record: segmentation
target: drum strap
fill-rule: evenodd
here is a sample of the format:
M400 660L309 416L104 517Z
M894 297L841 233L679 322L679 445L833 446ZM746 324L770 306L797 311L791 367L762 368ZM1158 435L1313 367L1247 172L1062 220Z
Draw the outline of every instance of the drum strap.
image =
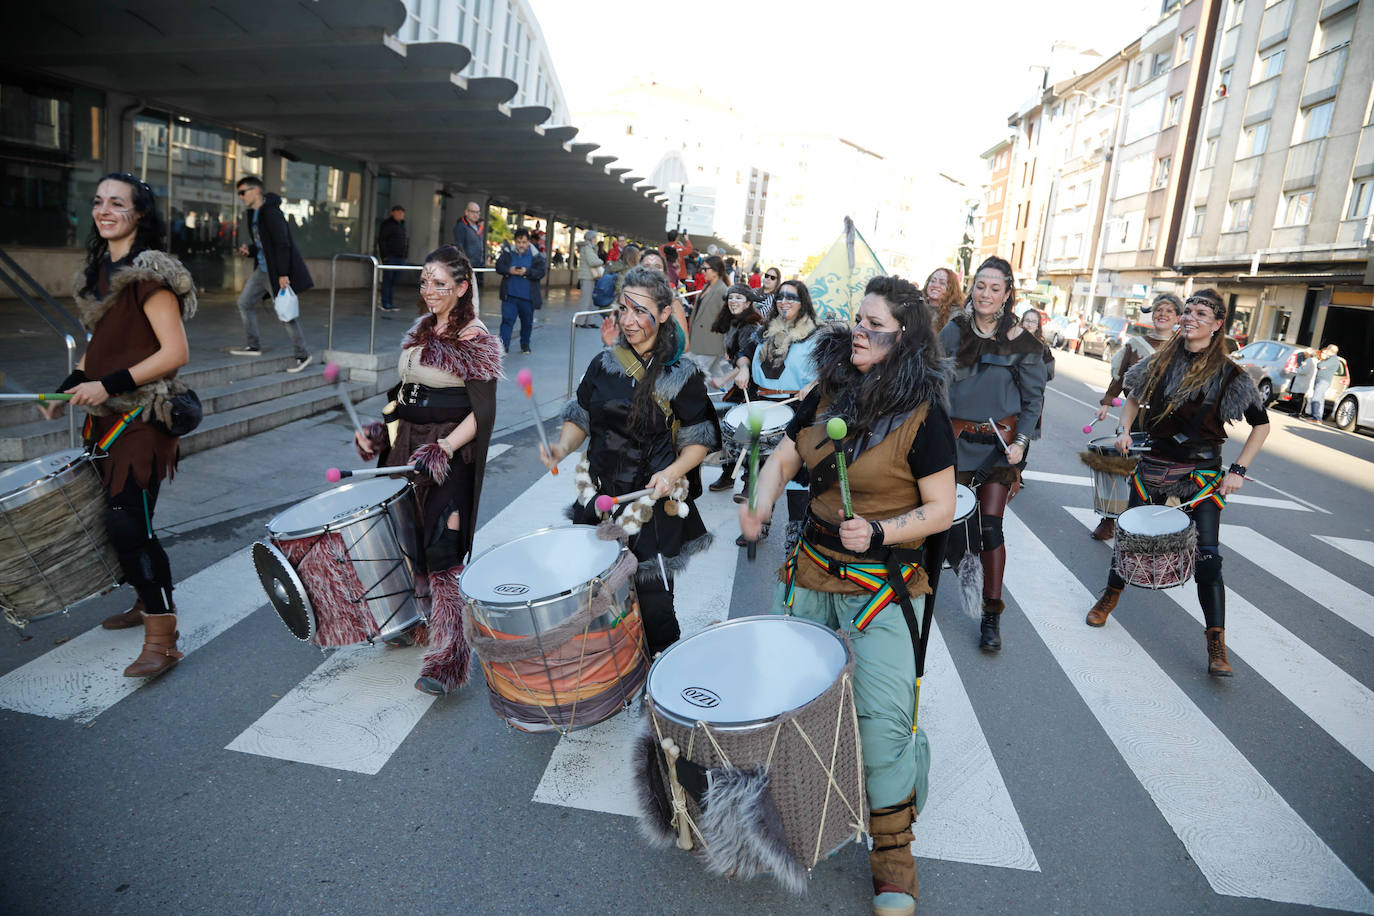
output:
M784 567L785 603L789 609L793 606L797 563L803 557L824 569L833 577L856 584L873 595L853 618L853 625L861 632L886 607L895 600L902 604L904 612L910 615L909 624L914 624L914 614L907 585L916 574L919 564L912 562L902 562L894 557L885 562L843 563L822 554L806 537L802 537Z
M1225 509L1225 499L1217 489L1224 475L1222 471L1215 469L1200 469L1193 467L1191 471L1172 480L1164 479L1163 483L1154 484L1159 487L1185 478L1200 488L1192 499L1184 502L1195 502L1208 498L1220 508ZM1140 498L1147 503L1151 503L1151 498L1146 488L1146 479L1142 473L1147 462L1158 463L1147 455L1141 461L1131 479L1132 488Z
M95 443L95 447L102 451L108 451L109 447L114 443L130 424L142 414L144 407L138 406L120 416L119 420ZM83 440L89 440L92 428L92 418L88 413L83 428Z
M625 373L638 384L644 380L646 373L645 367L639 356L628 347L622 346L614 346L611 351ZM653 399L663 414L670 430L675 452L680 423L673 411L669 402L662 398L656 390L653 395Z

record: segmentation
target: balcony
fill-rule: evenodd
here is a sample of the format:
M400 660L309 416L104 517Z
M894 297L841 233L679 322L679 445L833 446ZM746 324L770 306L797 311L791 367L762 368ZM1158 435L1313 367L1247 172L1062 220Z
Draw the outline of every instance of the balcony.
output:
M1323 54L1309 63L1300 107L1307 107L1335 96L1339 87L1348 53L1349 46L1342 46Z
M1283 189L1287 191L1316 186L1326 143L1325 137L1296 145L1290 148L1284 175Z
M1248 237L1249 233L1245 231L1222 232L1218 238L1215 254L1222 256L1235 256L1247 252Z
M1172 57L1173 44L1178 27L1180 15L1177 8L1171 13L1162 19L1142 36L1140 40L1140 50L1144 53L1170 53Z
M1282 0L1265 10L1262 22L1257 50L1262 51L1287 38L1293 10L1293 0Z
M1248 196L1255 190L1258 184L1261 165L1264 156L1254 156L1236 161L1233 165L1227 199L1236 199Z
M1271 235L1268 247L1277 248L1294 248L1304 246L1307 242L1309 225L1304 225L1298 226L1276 227Z
M1256 85L1251 87L1247 93L1243 125L1248 126L1258 122L1268 120L1272 116L1280 78L1276 76Z

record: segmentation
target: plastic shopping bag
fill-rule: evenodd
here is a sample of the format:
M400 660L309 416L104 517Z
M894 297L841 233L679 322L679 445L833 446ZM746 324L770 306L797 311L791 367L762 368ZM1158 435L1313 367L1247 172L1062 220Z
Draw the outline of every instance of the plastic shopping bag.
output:
M299 317L299 300L297 294L288 286L279 291L274 300L274 307L280 322L291 322Z

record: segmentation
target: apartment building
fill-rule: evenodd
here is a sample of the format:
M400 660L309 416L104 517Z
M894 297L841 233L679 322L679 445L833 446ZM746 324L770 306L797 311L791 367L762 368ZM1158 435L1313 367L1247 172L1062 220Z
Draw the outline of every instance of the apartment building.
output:
M1225 6L1208 79L1206 112L1190 177L1184 228L1176 266L1190 287L1217 286L1238 311L1231 333L1240 340L1279 339L1301 343L1338 342L1351 364L1355 384L1369 384L1374 342L1374 278L1369 270L1374 172L1374 53L1374 2L1355 0L1222 0Z
M1001 251L1000 239L1006 210L1006 198L1010 180L1013 140L1010 136L1001 140L980 155L989 171L983 194L983 209L974 265Z

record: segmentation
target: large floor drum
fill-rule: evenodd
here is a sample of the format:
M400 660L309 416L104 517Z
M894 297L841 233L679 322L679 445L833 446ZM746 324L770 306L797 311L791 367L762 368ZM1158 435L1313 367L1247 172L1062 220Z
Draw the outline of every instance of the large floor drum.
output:
M16 626L67 609L84 599L103 593L117 586L122 578L116 554L108 539L105 521L107 501L100 475L82 449L71 449L20 464L0 473L0 612Z
M760 466L780 443L794 414L793 407L783 404L774 404L763 400L747 404L734 405L726 412L721 422L724 448L731 467L739 460L742 451L748 451L750 439L748 420L751 412L758 412L761 416L762 424L760 436Z
M831 629L798 617L767 615L728 620L678 642L660 655L651 668L645 693L654 743L671 737L685 759L709 772L767 771L768 790L781 820L787 848L799 867L806 870L867 828L867 805L853 689L853 656L846 642ZM710 831L701 832L702 806L689 794L687 804L694 844L703 845L709 863L712 857ZM660 754L658 776L667 782L666 762Z
M638 562L618 541L601 540L591 526L570 526L536 531L489 549L469 563L458 581L467 603L468 638L481 661L493 709L515 727L528 731L567 731L596 723L618 712L640 690L647 672L642 627L631 579Z

